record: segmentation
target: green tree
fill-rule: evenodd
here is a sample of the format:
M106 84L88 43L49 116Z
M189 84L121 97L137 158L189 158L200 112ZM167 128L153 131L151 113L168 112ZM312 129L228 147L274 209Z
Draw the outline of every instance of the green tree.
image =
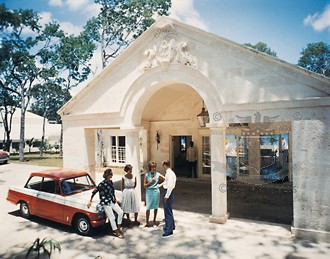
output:
M62 37L58 44L54 45L51 51L43 52L42 59L43 64L47 64L48 69L43 71L40 75L40 79L41 83L34 86L32 92L35 101L31 106L31 111L43 117L43 134L41 140L41 147L44 147L45 139L45 127L46 119L56 121L57 123L61 123L60 117L57 112L71 97L69 90L76 86L88 78L91 70L88 62L91 58L95 49L95 46L86 35L81 34L77 36L71 35ZM42 156L44 150L43 148L40 149Z
M257 50L268 54L272 56L277 57L277 53L275 51L271 50L271 48L266 45L268 44L261 42L259 42L254 45L253 45L249 43L245 43L244 45L252 48Z
M15 96L11 95L9 91L7 89L3 88L1 84L0 85L0 113L5 133L3 141L4 147L3 149L9 152L10 151L11 141L12 143L11 136L12 122L13 116L16 110L16 107L20 105L16 97Z
M168 15L171 4L171 0L102 0L95 0L95 3L102 5L101 10L98 16L93 18L88 21L85 27L85 34L90 36L94 41L98 43L101 49L102 64L102 68L106 67L110 60L115 58L133 41L155 22L154 17L161 15Z
M29 30L33 33L37 33L40 31L40 27L38 23L38 17L36 13L31 10L17 10L11 11L6 9L3 4L0 9L0 24L1 28L0 33L1 39L0 54L0 82L1 88L6 90L10 95L14 95L21 104L21 108L20 151L20 160L24 161L24 132L25 114L26 108L30 100L29 93L33 83L37 76L37 68L34 56L30 52L38 43L37 38L31 36L23 38L22 35L24 30Z
M34 138L29 139L31 140L26 140L26 143L29 147L29 153L31 153L31 147L33 146L34 142Z
M32 94L35 100L31 105L31 112L39 115L43 117L43 128L41 140L41 147L45 146L45 131L46 119L54 121L57 123L61 123L60 117L57 113L61 106L71 98L71 95L68 89L63 88L58 84L48 81L47 83L41 84L37 84L32 90ZM44 148L40 148L40 154L43 155Z
M311 43L307 45L307 47L302 50L301 55L302 55L298 61L298 65L307 69L325 76L330 77L330 45L323 42L320 42L316 43Z
M49 82L55 81L67 91L81 82L87 79L90 69L86 61L90 59L95 48L86 35L78 36L65 36L59 25L55 22L47 24L43 27L39 24L40 17L33 10L8 10L4 5L0 5L0 35L1 39L0 48L0 89L4 89L20 103L21 113L20 145L19 147L20 161L24 161L24 147L25 113L27 108L31 100L33 87L38 84L47 85L54 84ZM61 106L65 103L61 101Z

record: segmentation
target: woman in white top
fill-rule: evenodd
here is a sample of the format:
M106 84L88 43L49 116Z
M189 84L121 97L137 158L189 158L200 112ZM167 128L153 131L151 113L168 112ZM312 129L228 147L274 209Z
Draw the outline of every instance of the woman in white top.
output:
M129 222L130 222L130 213L134 213L135 223L136 225L140 225L140 222L137 221L139 209L139 204L136 197L135 191L136 183L137 185L136 177L133 176L132 171L133 167L129 164L127 164L124 169L126 173L122 178L121 187L122 195L123 193L121 205L123 211L126 215Z

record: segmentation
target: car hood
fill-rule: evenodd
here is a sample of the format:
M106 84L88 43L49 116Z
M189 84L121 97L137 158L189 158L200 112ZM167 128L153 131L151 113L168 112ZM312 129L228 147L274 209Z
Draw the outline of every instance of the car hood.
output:
M87 190L82 192L70 195L65 197L66 202L66 206L67 205L75 207L78 207L82 209L94 212L96 211L96 207L99 203L100 201L98 193L93 197L93 200L92 205L89 210L87 207L87 205L90 200L92 193L93 189L90 190ZM121 191L115 190L115 193L117 200L121 201Z

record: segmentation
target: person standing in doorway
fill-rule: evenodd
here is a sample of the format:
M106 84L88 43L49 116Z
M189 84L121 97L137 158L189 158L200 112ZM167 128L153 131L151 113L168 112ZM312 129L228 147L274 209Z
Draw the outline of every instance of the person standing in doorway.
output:
M175 187L176 183L176 175L172 169L170 167L170 161L166 160L165 159L162 163L163 168L166 172L165 175L165 179L163 185L164 190L163 191L163 201L164 205L165 223L164 232L162 236L164 238L171 237L169 236L173 235L173 230L175 230L175 224L174 217L172 209L172 207L174 200L174 193L173 191Z
M194 142L192 141L190 141L190 146L187 150L186 154L186 158L188 165L188 178L193 178L191 177L197 178L196 168L197 166L197 149L194 145Z
M88 202L87 206L89 209L92 203L92 200L96 193L99 192L100 201L100 205L104 208L104 211L108 218L110 222L112 230L114 231L117 237L121 239L124 238L121 228L122 220L123 216L123 212L117 202L115 195L115 191L112 180L111 181L113 174L111 168L104 170L103 176L104 180L93 190L92 195L89 202ZM113 210L117 213L118 217L117 216L117 221L118 227L115 220L116 220Z

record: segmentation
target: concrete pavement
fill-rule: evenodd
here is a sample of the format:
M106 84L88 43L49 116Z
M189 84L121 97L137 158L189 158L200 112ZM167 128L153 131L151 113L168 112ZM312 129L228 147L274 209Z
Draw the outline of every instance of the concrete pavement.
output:
M26 246L37 238L50 237L61 243L62 249L61 253L56 252L52 258L73 258L77 259L98 258L234 258L330 258L330 243L318 243L305 240L295 240L290 231L290 225L278 225L269 223L236 219L230 219L225 225L212 224L208 222L209 215L177 210L173 210L176 222L176 229L173 236L167 239L162 239L162 224L156 228L150 228L136 227L125 229L125 239L121 240L113 236L108 232L106 227L100 229L91 237L83 237L75 234L71 228L39 218L34 218L27 220L19 216L18 208L5 200L7 193L8 185L21 185L25 183L30 172L46 169L45 167L15 164L0 165L0 195L1 209L0 214L2 222L0 226L0 258L12 258L23 251ZM140 221L144 224L145 207L142 207L139 215ZM159 208L158 220L163 221L163 211ZM97 175L97 181L101 179L101 174ZM114 180L119 179L117 175Z

